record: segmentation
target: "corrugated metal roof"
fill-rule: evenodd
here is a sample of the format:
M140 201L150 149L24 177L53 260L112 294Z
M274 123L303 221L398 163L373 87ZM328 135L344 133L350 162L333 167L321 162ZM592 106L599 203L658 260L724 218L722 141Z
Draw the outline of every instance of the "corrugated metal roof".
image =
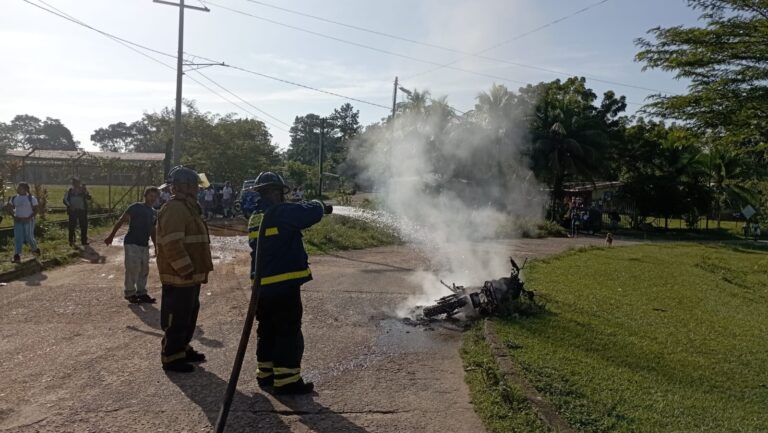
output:
M104 159L116 159L124 161L135 161L139 162L160 161L164 160L165 154L161 153L106 152L69 151L47 150L8 150L6 156L30 159L41 160L60 160L68 161L87 158Z

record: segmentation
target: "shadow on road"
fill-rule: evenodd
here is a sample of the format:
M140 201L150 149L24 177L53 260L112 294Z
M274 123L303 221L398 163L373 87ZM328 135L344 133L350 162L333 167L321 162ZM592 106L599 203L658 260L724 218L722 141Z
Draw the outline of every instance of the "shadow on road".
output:
M152 304L145 304L130 304L129 309L146 325L153 329L160 330L160 310Z
M38 273L22 279L22 281L24 281L27 286L41 286L42 283L48 279L48 277L43 273Z
M88 261L93 264L101 264L106 263L106 256L101 254L88 244L82 247L80 254L82 258Z
M267 431L277 433L290 433L291 429L282 420L267 397L257 394L249 396L239 391L236 391L227 422L226 433L240 433L260 431ZM227 382L198 365L195 372L190 374L166 373L167 377L180 389L189 400L201 408L211 426L215 426Z
M275 398L290 409L293 414L298 415L300 420L310 431L318 433L370 433L366 429L358 425L341 415L320 404L314 400L312 396L299 396L295 397L286 396Z

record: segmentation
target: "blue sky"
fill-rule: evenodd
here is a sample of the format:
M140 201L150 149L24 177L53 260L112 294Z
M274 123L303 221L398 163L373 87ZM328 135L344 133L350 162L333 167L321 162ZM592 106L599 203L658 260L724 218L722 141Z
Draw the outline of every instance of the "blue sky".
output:
M446 63L461 59L455 67L506 78L508 81L447 69L420 75L434 66L326 39L245 16L209 4L211 13L187 12L185 52L216 59L262 73L387 106L391 105L392 81L397 74L406 88L429 89L434 96L447 95L450 103L462 110L472 108L476 94L496 82L517 90L521 82L540 82L570 75L583 75L670 92L682 92L686 86L665 72L643 71L633 58L637 50L632 41L654 26L694 25L698 14L687 7L684 0L611 0L588 11L489 52L484 55L523 64L561 71L562 75L485 60L378 36L302 17L243 0L212 0L215 4L320 33L431 62ZM23 113L61 119L86 149L91 147L89 138L94 129L116 122L137 120L144 112L174 105L176 73L96 33L49 14L19 0L7 0L0 16L0 121L9 121L14 115ZM597 2L593 0L326 0L263 0L282 7L467 52L477 52ZM177 9L147 0L44 0L49 4L88 24L121 37L171 54L176 52ZM260 109L290 125L295 116L313 112L326 115L346 100L227 68L215 67L202 70L205 74ZM187 79L183 97L197 100L200 110L253 116ZM635 103L642 103L650 91L587 81L599 94L610 88ZM377 121L388 114L386 109L352 102L360 111L362 123ZM285 148L289 141L288 132L269 126L275 141ZM282 128L287 128L240 102L242 106ZM151 54L172 65L174 60ZM187 0L188 4L199 5L199 0Z

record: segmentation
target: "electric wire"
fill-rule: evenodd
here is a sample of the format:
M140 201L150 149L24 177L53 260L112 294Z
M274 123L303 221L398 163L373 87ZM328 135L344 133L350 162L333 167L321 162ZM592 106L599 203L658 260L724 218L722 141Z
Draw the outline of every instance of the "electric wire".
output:
M70 15L43 0L37 0L53 10L49 10L27 0L22 0L27 3L96 32L153 61L171 70L175 71L176 67L160 60L138 49L141 48L159 54L176 59L176 56L153 49L127 40L97 29ZM257 115L225 97L218 92L193 77L186 75L189 79L215 95L235 106L259 120L285 132L291 132L286 129ZM193 71L214 84L218 87L242 101L251 107L285 125L290 127L290 125L275 117L245 100L204 74L199 71Z
M435 44L423 42L328 19L277 6L254 0L244 0L257 4L345 27L416 44L460 54L466 57L472 57L518 67L564 76L579 75L596 82L658 93L672 93L663 90L599 78L594 76L581 74L574 74L549 68L512 61L483 55L484 53L512 42L535 32L606 3L611 0L602 0L549 23L516 36L479 52L475 53ZM233 8L208 0L201 0L206 4L255 19L338 42L413 61L436 66L432 69L405 77L409 79L446 68L462 72L520 84L527 84L526 82L505 77L453 66L462 59L446 63L432 61L340 38L256 15L249 12Z

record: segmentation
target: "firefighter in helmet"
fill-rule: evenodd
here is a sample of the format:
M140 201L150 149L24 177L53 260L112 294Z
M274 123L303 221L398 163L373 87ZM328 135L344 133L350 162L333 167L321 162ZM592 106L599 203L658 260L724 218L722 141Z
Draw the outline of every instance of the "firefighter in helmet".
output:
M257 177L255 189L260 193L259 206L249 221L249 243L252 249L251 274L253 279L256 265L256 248L261 224L265 223L262 256L258 258L261 286L256 317L258 321L257 338L258 383L261 388L273 387L275 394L305 394L313 392L313 383L303 381L301 374L301 362L304 346L301 324L303 310L300 293L300 286L312 279L301 231L319 222L324 214L331 213L332 208L318 201L294 203L286 202L286 195L290 191L282 177L272 172L263 172ZM267 210L270 214L265 218Z
M164 334L162 341L161 359L164 370L185 373L194 371L193 363L205 361L205 356L193 349L190 345L196 326L198 312L200 307L199 296L201 285L207 283L209 273L213 270L208 229L202 218L202 211L196 199L199 188L199 174L188 167L176 166L169 173L167 182L171 187L174 195L159 211L156 229L157 245L157 264L162 285L161 324Z

